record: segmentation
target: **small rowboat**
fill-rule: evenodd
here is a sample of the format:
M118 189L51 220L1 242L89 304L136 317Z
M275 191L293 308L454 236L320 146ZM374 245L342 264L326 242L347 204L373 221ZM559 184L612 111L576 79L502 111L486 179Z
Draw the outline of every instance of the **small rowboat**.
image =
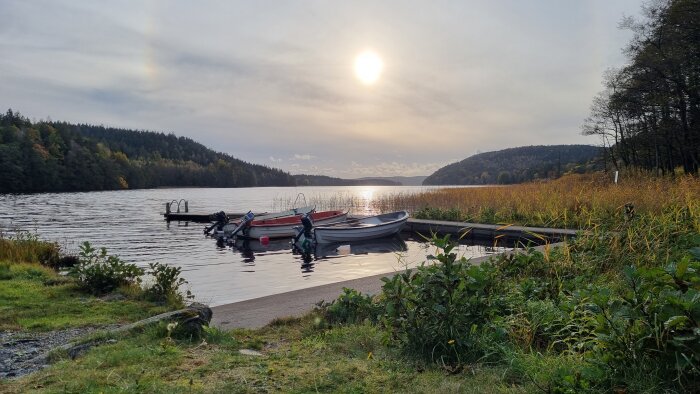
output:
M279 218L259 220L257 217L242 229L241 236L256 239L266 236L271 239L276 238L292 238L295 234L294 228L301 225L301 215L297 215ZM326 211L310 213L312 220L323 225L329 225L347 220L347 212L337 210L333 211Z
M270 213L258 215L254 217L254 221L266 220L290 217L294 217L298 215L308 214L314 212L315 207L311 206L303 206L305 207L296 208L280 212ZM245 217L228 222L220 227L219 233L220 233L228 237L237 232L239 226L245 221Z
M301 215L297 215L277 219L253 220L248 227L243 230L243 235L251 238L258 239L263 236L267 236L270 238L292 238L295 234L294 228L301 225ZM309 214L314 222L324 225L330 225L343 222L347 220L347 212L338 210L334 211L330 211L314 212Z
M398 211L379 215L349 220L345 222L330 225L314 223L313 232L316 243L324 243L365 240L390 236L399 233L410 215L405 211Z

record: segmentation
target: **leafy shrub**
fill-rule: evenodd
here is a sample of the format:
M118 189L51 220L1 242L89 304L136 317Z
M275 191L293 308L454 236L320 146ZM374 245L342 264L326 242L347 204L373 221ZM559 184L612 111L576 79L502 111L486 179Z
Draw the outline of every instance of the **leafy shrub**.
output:
M591 298L597 309L596 320L597 324L594 354L596 361L605 367L616 384L630 381L630 374L655 375L658 379L690 391L700 391L700 263L685 258L676 264L671 264L664 268L636 268L631 266L624 269L624 278L627 288L618 296L606 289L597 289Z
M486 335L504 335L504 331L490 324L490 318L499 310L498 299L495 295L496 282L495 277L496 269L491 263L471 265L465 257L459 258L452 251L456 245L446 237L441 239L435 238L431 241L443 252L428 258L439 262L439 264L421 266L412 271L397 275L392 278L384 278L383 292L386 313L383 321L386 327L390 329L393 337L405 347L428 359L446 364L470 361L482 358L489 353Z
M154 281L153 285L146 290L147 295L154 299L161 301L169 301L176 304L182 303L185 297L189 299L193 297L188 289L184 297L180 292L180 287L188 283L185 279L180 277L181 272L181 268L170 266L156 262L157 263L149 263L149 270L147 273L153 277Z
M381 306L374 303L371 296L362 294L356 290L347 288L343 288L343 293L335 300L328 304L321 303L319 306L325 317L330 323L352 324L362 322L366 319L376 323L381 312Z
M144 274L144 270L138 267L134 264L123 262L118 256L108 255L105 248L101 248L99 251L91 246L89 242L84 242L80 247L79 263L70 269L70 275L76 278L80 287L94 294L102 294L110 292L116 289L120 286L134 284L140 282L140 276Z

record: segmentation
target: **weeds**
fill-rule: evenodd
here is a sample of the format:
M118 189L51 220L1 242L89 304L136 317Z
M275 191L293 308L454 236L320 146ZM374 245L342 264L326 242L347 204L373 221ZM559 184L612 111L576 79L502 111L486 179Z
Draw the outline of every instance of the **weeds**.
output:
M78 264L70 269L70 275L76 278L78 283L84 290L97 295L111 292L121 286L125 286L137 284L141 281L140 276L144 274L144 270L138 267L134 264L123 262L118 256L112 255L108 255L105 248L98 250L92 247L89 242L84 242L80 248L80 256Z
M37 235L27 232L18 232L12 237L6 237L0 231L0 261L20 262L29 263L39 263L54 268L58 268L61 261L59 244L39 240Z
M690 229L691 217L675 222L662 215L655 217L639 217L615 228L621 235L601 240L601 233L596 231L560 248L529 249L521 253L498 257L476 266L452 253L454 246L447 237L431 239L441 252L427 258L430 263L385 279L382 293L373 299L365 298L348 288L334 304L345 316L361 316L369 310L381 310L380 325L395 344L408 354L439 365L451 372L462 370L467 365L486 362L509 365L515 375L532 382L546 392L591 392L617 390L653 391L662 387L690 393L700 389L700 268L697 246L685 248L693 242L700 242ZM657 221L676 228L652 234L655 228L643 229ZM648 237L649 245L638 245L640 235ZM659 255L657 247L667 248L665 253ZM636 237L631 243L626 237Z
M146 294L152 299L158 301L166 301L173 305L177 305L182 304L185 298L190 299L194 297L188 289L184 295L179 291L182 286L188 283L184 278L180 277L181 271L181 267L174 267L155 262L157 263L149 263L149 269L146 273L154 278L154 283L146 289Z
M504 223L535 226L588 229L610 222L617 222L625 218L627 212L625 206L632 207L636 215L647 215L670 214L671 220L680 221L685 216L692 217L693 225L696 232L700 231L700 182L693 176L659 177L642 174L630 174L622 176L619 184L614 184L608 175L600 173L588 174L572 174L549 182L537 182L501 187L442 188L415 194L398 193L378 196L372 203L374 208L381 211L408 210L417 218L488 223Z

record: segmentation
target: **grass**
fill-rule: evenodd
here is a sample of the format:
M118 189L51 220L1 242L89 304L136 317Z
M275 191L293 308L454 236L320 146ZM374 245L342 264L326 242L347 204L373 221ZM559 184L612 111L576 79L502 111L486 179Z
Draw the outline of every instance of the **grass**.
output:
M0 279L0 313L3 317L0 321L0 330L26 330L41 331L86 326L96 326L131 322L169 310L169 307L154 304L146 301L130 298L131 289L123 289L117 296L113 294L108 298L99 298L82 293L72 280L59 275L52 270L37 264L20 263L10 265L8 271L10 275Z
M6 382L4 390L10 393L24 391L28 388L40 392L166 392L170 393L229 392L235 393L278 392L302 393L311 392L440 392L513 393L530 392L535 388L532 384L508 379L504 368L477 366L459 374L448 374L437 366L410 359L397 350L383 345L383 334L377 327L367 324L323 329L316 324L317 316L309 315L304 318L281 321L260 330L236 330L226 333L216 332L208 334L205 343L168 342L153 328L127 337L116 343L94 349L80 359L59 361L50 368L18 380ZM245 356L237 351L243 348L259 348L263 356Z
M417 194L400 193L382 196L373 203L376 210L383 211L406 209L426 218L537 226L589 229L624 216L626 204L632 205L636 214L660 215L674 209L677 215L688 209L695 218L695 230L700 232L700 182L693 176L655 177L642 174L623 175L617 185L612 182L609 175L601 173L589 174L573 174L551 181L505 186L462 188L446 188L431 190Z
M131 322L172 309L170 305L160 305L143 299L141 289L133 287L124 287L106 297L95 297L81 291L73 278L62 275L53 269L41 264L47 251L58 257L58 248L55 244L41 241L32 236L20 234L16 239L0 238L0 307L0 330L19 330L42 331L87 326L98 326Z
M13 237L7 238L0 230L0 261L5 261L43 264L53 266L60 260L60 249L57 243L42 241L35 235L27 232L19 232Z

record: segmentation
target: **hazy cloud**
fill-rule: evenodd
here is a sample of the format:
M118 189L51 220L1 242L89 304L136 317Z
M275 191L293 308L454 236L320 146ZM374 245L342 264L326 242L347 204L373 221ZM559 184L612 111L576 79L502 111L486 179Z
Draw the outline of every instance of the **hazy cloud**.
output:
M0 111L10 107L32 118L44 118L168 132L183 135L250 162L270 163L286 170L349 177L373 175L427 175L441 165L464 158L476 152L528 144L595 143L578 133L606 68L623 64L621 50L630 33L616 29L622 15L638 14L642 0L563 2L558 0L445 2L365 1L341 2L214 2L198 3L125 0L117 3L63 0L47 1L0 1L0 87ZM375 86L367 87L357 82L351 69L354 55L369 47L383 57L386 70Z

